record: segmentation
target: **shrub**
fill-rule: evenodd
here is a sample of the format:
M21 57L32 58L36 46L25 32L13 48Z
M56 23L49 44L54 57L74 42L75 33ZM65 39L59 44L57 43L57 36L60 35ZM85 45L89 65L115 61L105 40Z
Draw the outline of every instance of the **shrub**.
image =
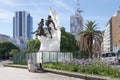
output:
M105 63L98 60L94 61L95 60L91 61L87 60L83 60L73 59L73 60L69 62L70 61L66 62L68 61L56 63L43 63L43 66L47 68L56 69L68 71L72 72L76 72L83 73L92 74L104 76L108 76L113 77L120 78L120 71L118 69L110 67L110 65L108 65Z

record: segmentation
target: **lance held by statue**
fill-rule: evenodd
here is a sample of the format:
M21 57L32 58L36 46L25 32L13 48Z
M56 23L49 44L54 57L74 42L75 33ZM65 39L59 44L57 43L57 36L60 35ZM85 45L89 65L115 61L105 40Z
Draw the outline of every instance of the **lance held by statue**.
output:
M44 25L44 19L41 19L40 23L37 25L39 25L38 29L34 32L31 33L34 34L36 33L36 35L43 36L41 35L46 36L47 32L46 34L43 27Z

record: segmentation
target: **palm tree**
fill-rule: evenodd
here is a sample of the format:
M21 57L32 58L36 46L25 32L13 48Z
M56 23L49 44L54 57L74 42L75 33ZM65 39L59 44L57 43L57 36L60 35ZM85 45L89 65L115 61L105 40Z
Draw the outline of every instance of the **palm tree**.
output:
M96 22L94 21L87 21L87 22L84 27L85 27L85 30L81 32L79 32L80 38L78 41L78 44L81 50L87 50L89 54L89 59L92 59L93 53L92 51L93 47L93 46L97 48L95 49L100 49L101 44L102 40L102 35L101 31L97 30L96 26L98 25L94 23Z

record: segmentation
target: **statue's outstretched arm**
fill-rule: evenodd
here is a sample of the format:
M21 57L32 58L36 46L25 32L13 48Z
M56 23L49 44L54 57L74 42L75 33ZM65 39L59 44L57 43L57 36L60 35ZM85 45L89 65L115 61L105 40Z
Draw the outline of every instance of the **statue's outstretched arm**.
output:
M39 31L37 30L31 33L34 34Z

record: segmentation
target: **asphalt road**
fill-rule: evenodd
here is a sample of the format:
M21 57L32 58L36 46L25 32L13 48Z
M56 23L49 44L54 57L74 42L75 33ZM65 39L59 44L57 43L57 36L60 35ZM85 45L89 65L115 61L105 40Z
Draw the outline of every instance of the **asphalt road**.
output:
M60 75L46 72L42 73L44 72L38 73L34 73L30 72L26 69L17 68L5 67L3 66L3 62L0 62L0 80L85 80L83 79L76 78Z

